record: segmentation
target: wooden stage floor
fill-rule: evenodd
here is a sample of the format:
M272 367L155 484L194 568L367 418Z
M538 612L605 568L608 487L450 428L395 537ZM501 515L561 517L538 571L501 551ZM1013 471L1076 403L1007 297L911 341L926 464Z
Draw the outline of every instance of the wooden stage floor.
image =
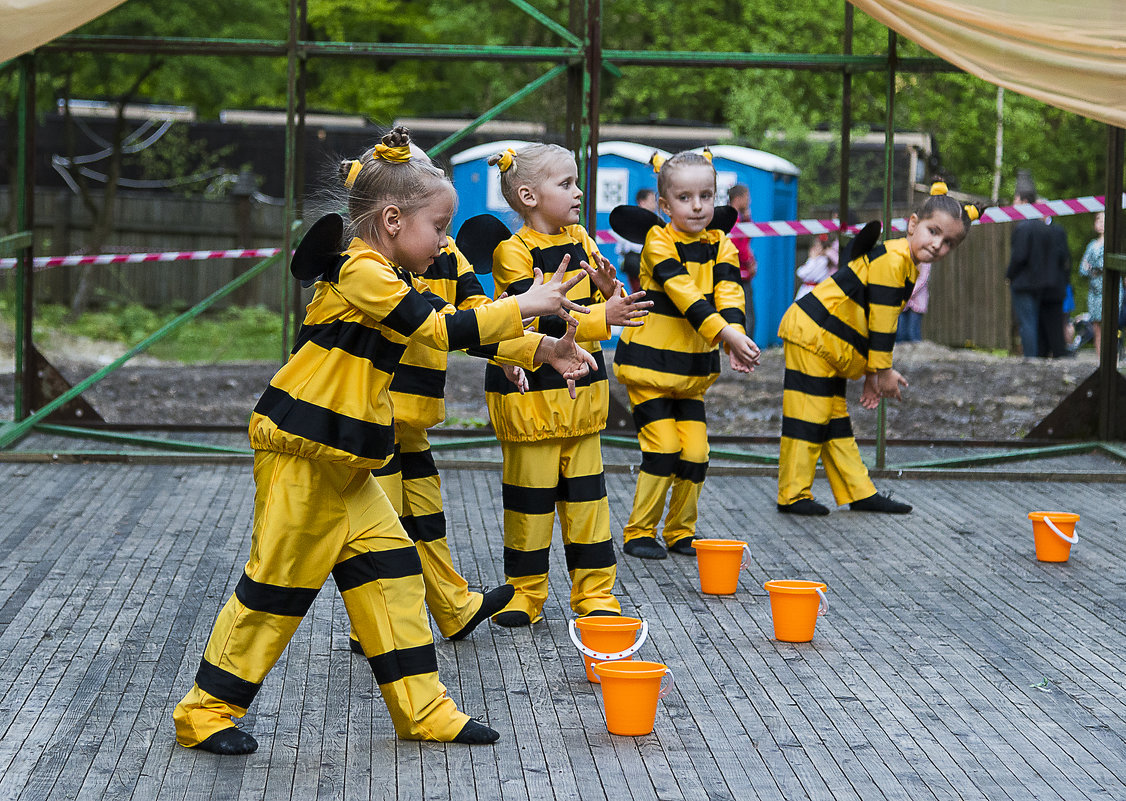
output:
M793 519L774 512L774 479L760 475L714 475L706 482L701 507L700 535L746 539L752 562L733 597L703 596L691 557L646 563L620 554L618 591L625 611L648 619L651 633L640 657L669 664L677 686L660 704L653 734L632 739L607 734L599 689L588 683L567 633L566 576L557 534L545 622L514 632L486 624L463 643L438 642L441 676L462 708L502 731L497 746L473 748L397 741L367 664L349 653L344 608L332 584L322 592L243 724L262 744L254 756L222 758L176 746L170 710L190 684L213 619L241 573L247 550L253 491L248 464L0 464L0 799L580 799L1012 799L1126 799L1126 500L1120 483L882 480L881 487L916 505L910 516L890 517L837 511L827 518ZM444 470L451 539L457 561L472 585L494 585L502 580L499 471L479 468ZM831 608L809 645L773 641L765 579L815 578L828 583ZM1062 509L1081 513L1080 542L1065 565L1035 561L1028 510ZM617 542L634 490L628 472L606 475Z

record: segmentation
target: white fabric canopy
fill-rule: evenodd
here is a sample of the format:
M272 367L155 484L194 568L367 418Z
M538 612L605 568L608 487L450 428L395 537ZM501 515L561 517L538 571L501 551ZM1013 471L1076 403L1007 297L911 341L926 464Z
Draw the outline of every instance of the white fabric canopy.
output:
M0 62L7 61L44 44L86 23L125 1L121 0L0 0Z
M1126 0L971 0L850 0L854 5L878 21L945 60L986 81L1095 120L1126 128Z

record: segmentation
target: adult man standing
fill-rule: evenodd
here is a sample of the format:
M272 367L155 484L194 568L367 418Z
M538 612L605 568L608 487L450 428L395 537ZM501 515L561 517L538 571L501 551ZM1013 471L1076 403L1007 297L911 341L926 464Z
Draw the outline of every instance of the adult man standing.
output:
M1064 356L1067 351L1063 333L1063 302L1070 272L1070 257L1066 234L1061 227L1050 225L1051 218L1025 220L1018 223L1012 234L1011 258L1005 276L1010 283L1013 315L1017 324L1024 357ZM1018 179L1014 203L1019 206L1036 202L1037 194L1029 176L1022 172Z

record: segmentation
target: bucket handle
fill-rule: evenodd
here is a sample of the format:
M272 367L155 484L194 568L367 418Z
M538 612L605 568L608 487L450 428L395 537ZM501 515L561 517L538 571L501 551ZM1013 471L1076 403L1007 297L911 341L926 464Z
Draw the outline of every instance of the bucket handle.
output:
M829 610L829 605L827 597L821 588L817 587L815 589L820 599L819 601L818 616L826 615Z
M1058 536L1065 541L1071 544L1076 544L1078 541L1078 534L1066 535L1057 527L1049 516L1045 515L1042 519L1045 524Z
M750 559L750 550L749 543L743 543L743 548L740 566L740 570L750 570L751 566Z
M675 686L675 682L672 670L666 667L666 671L662 679L661 687L657 695L658 700L664 698ZM667 685L664 680L667 678L668 680Z
M597 661L615 661L624 659L636 653L646 641L648 633L648 621L642 620L639 634L633 645L623 651L614 653L597 652L586 647L581 641L576 632L576 620L572 618L569 622L569 632L571 640L578 650L590 658Z

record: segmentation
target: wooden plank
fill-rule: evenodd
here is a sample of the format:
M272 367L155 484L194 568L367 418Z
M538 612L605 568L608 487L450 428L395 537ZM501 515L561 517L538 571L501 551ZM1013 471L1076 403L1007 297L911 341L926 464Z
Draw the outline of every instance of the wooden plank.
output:
M367 665L347 651L345 614L335 590L322 593L245 721L264 747L247 758L221 758L173 745L169 714L190 683L215 615L242 571L253 492L245 466L19 465L12 492L0 498L0 626L0 794L5 797L220 798L530 798L831 798L835 799L1070 798L1126 795L1126 671L1116 658L1126 647L1126 567L1119 558L1121 506L1109 485L963 481L899 481L894 489L917 507L903 518L836 511L827 518L793 519L773 511L774 478L713 475L704 486L700 531L751 542L751 565L731 598L701 596L692 558L672 557L660 563L621 557L618 590L625 611L649 619L653 634L639 656L672 665L679 687L659 704L655 731L644 738L617 738L605 731L599 691L588 683L566 632L568 579L561 551L553 548L547 622L515 632L486 624L464 643L437 643L441 675L464 710L483 715L503 733L497 747L477 748L397 742ZM472 582L498 583L502 558L497 470L445 471L454 558ZM764 579L777 577L818 577L829 582L832 610L809 645L773 642ZM1082 513L1081 542L1066 565L1034 561L1027 511L1064 504ZM608 484L615 539L629 509L634 483L628 474L610 474ZM52 500L29 504L33 490Z

